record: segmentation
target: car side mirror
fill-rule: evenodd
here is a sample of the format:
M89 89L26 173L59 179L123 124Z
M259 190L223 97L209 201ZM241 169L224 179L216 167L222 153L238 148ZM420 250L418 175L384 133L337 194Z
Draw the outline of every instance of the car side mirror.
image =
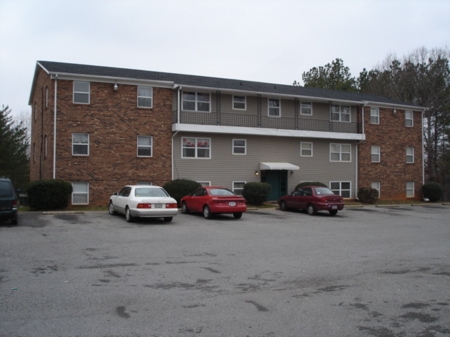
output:
M118 192L114 192L113 194L114 196L118 195Z

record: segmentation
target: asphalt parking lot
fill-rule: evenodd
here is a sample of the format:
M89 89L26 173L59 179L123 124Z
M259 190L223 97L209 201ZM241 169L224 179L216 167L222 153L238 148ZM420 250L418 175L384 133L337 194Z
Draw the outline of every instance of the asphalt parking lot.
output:
M0 222L0 336L112 336L196 336L200 337L223 336L320 336L433 337L450 335L450 205L408 206L395 207L369 207L345 209L334 217L325 213L314 216L299 212L284 212L277 210L253 210L244 214L240 221L225 215L206 221L201 215L180 214L169 224L159 220L143 220L128 224L122 216L110 216L107 212L57 213L46 214L34 212L21 213L18 227Z

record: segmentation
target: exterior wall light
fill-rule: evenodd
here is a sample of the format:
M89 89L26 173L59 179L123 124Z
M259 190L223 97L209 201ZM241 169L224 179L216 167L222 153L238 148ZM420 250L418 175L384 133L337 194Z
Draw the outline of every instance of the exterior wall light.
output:
M116 82L114 85L114 90L117 91L118 90L118 86Z
M257 176L259 175L259 171L256 170L255 173L256 177Z

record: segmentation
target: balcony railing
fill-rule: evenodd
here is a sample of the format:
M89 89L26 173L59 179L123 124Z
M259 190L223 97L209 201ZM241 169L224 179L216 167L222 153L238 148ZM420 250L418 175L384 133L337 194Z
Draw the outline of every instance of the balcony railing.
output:
M180 124L214 125L261 128L266 128L292 130L322 131L327 132L360 133L357 122L335 122L321 119L303 118L273 117L233 113L220 113L212 112L208 113L187 111L181 111L180 116ZM173 123L177 123L177 112L173 111Z

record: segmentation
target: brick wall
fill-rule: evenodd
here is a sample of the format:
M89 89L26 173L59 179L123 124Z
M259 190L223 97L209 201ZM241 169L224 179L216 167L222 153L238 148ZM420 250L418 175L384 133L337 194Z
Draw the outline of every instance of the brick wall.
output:
M359 187L370 187L372 182L378 181L381 182L381 199L390 200L406 200L406 183L410 181L414 181L415 191L415 199L421 199L421 188L423 183L422 164L423 149L421 145L422 143L422 120L420 112L414 112L414 127L405 127L405 111L397 109L395 114L393 109L380 108L380 124L370 124L370 107L365 107L364 116L364 120L366 140L360 143L359 148ZM371 146L376 145L380 146L381 158L380 163L371 163ZM414 164L406 164L406 147L414 147Z

